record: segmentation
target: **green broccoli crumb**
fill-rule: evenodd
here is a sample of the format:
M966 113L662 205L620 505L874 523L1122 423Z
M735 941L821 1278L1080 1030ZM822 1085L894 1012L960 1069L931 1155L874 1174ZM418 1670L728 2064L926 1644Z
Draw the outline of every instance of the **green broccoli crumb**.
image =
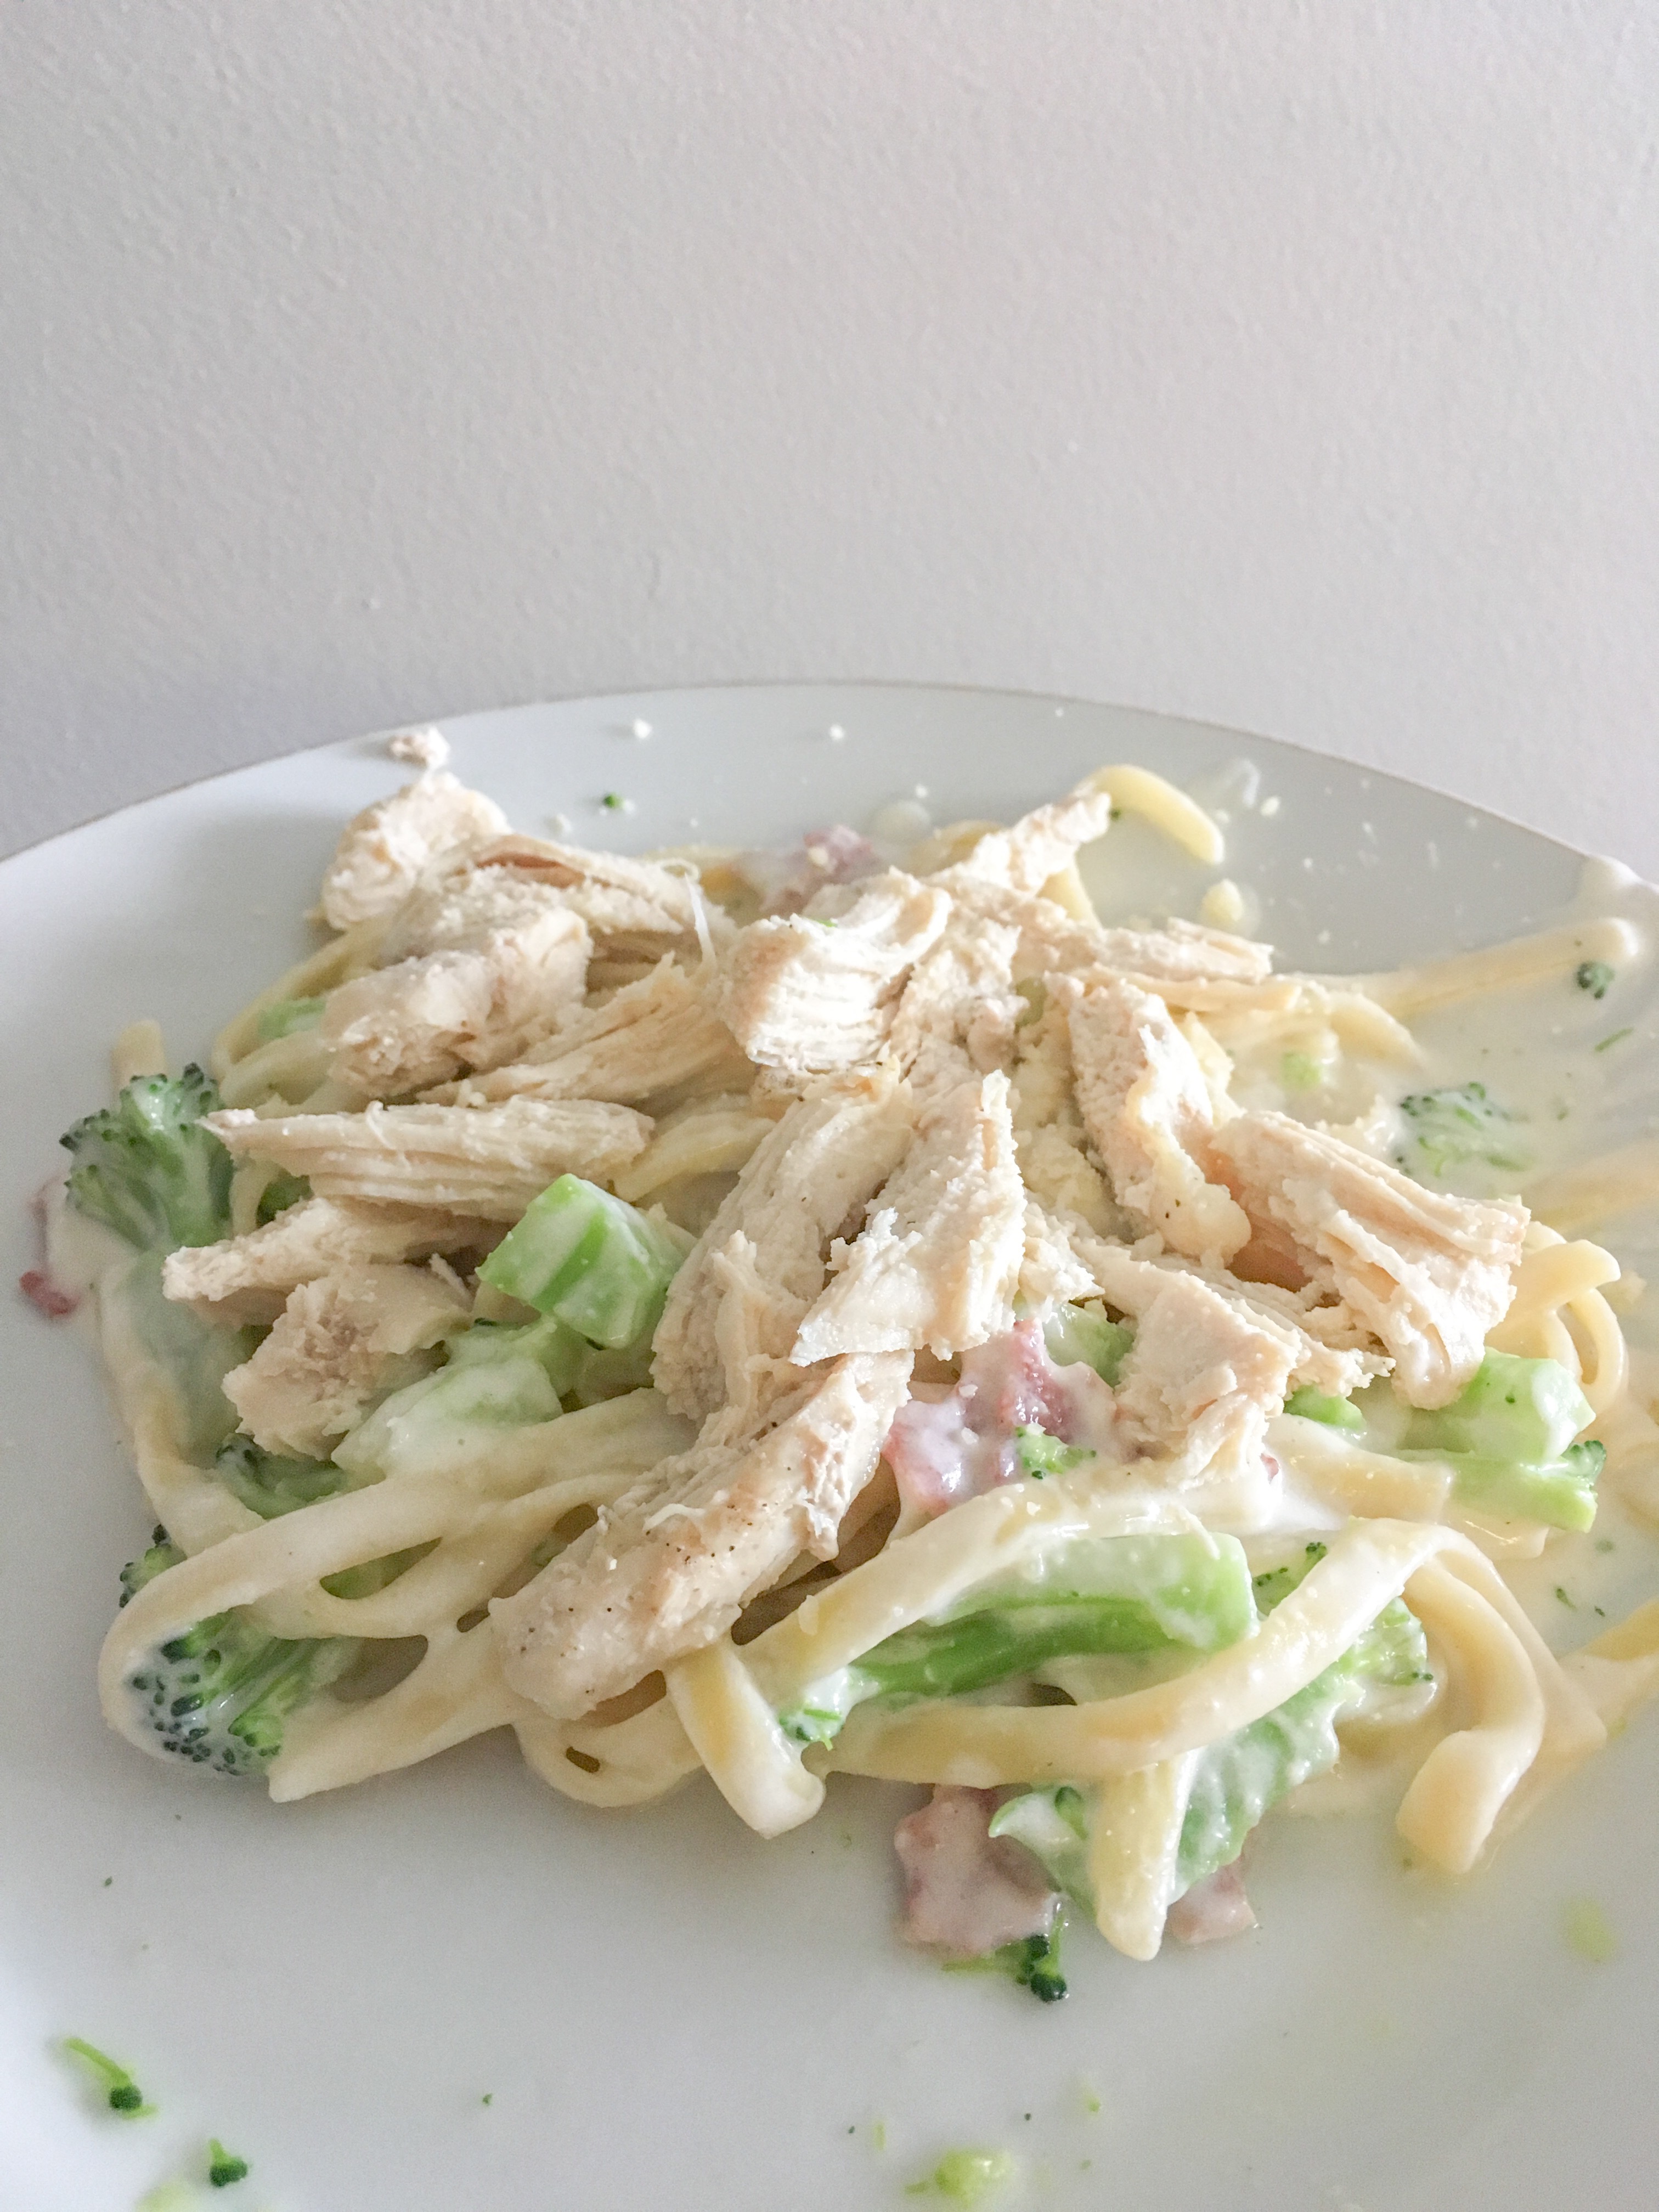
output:
M1097 1455L1089 1448L1065 1443L1035 1425L1022 1425L1016 1430L1016 1452L1025 1474L1039 1480L1048 1475L1066 1473Z
M1562 1585L1556 1585L1554 1594L1558 1601L1571 1609L1577 1609L1575 1602Z
M1582 1898L1570 1901L1564 1911L1563 1929L1568 1944L1590 1964L1605 1964L1613 1959L1618 1948L1617 1938L1602 1906L1594 1899Z
M82 2062L105 2090L109 2108L126 2118L150 2117L157 2108L146 2104L142 2093L130 2074L120 2063L82 2039L68 2038L63 2048Z
M608 792L602 796L600 802L602 807L610 811L620 811L624 808L626 802L622 794L614 792Z
M216 2189L228 2187L246 2179L250 2170L246 2160L226 2149L217 2139L211 2139L209 2147L209 2182Z
M484 2107L490 2107L493 2104L493 2093L484 2093L481 2098L481 2105Z
M1603 961L1586 960L1576 969L1575 981L1580 989L1588 992L1595 1000L1602 1000L1615 976L1615 971L1610 964Z
M1318 1088L1322 1081L1322 1073L1317 1061L1305 1051L1291 1049L1281 1055L1280 1070L1283 1086L1288 1091L1303 1091Z
M1594 1048L1598 1054L1607 1050L1627 1038L1634 1033L1632 1027L1627 1025L1600 1041Z
M887 2131L884 2121L878 2119L872 2124L871 2132L872 2148L878 2153L885 2151L887 2141Z
M1006 2151L963 2148L946 2153L930 2175L907 2186L908 2196L937 2195L959 2204L974 2205L991 2190L1012 2179L1016 2171L1013 2160Z

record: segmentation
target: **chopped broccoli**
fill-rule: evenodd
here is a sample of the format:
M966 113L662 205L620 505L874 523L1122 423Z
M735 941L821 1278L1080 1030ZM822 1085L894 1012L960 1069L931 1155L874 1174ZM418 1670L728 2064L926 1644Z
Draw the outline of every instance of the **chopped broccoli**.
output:
M246 2179L250 2170L248 2161L227 2150L216 2138L210 2140L209 2147L209 2179L210 2185L216 2189L229 2186Z
M1607 1050L1623 1042L1634 1033L1633 1027L1627 1025L1607 1036L1596 1043L1593 1049L1598 1054Z
M137 1249L161 1252L217 1242L229 1232L230 1154L200 1121L220 1104L216 1087L193 1065L179 1078L139 1077L125 1085L115 1107L91 1114L73 1126L60 1140L74 1158L68 1179L68 1198L76 1210L106 1224Z
M143 1656L127 1680L163 1751L231 1776L260 1772L279 1752L288 1717L344 1673L358 1655L358 1640L346 1638L292 1640L271 1637L237 1609L198 1622ZM159 1528L150 1548L121 1571L122 1606L184 1557Z
M282 1171L273 1176L260 1195L257 1209L258 1225L266 1225L281 1213L313 1195L308 1178Z
M1363 1413L1346 1399L1306 1386L1293 1391L1285 1402L1285 1413L1348 1431L1362 1431L1365 1425Z
M1254 1576L1253 1589L1257 1608L1265 1614L1287 1597L1315 1565L1326 1555L1328 1546L1316 1539L1307 1543L1301 1553L1288 1562Z
M1026 1474L1037 1479L1069 1471L1097 1455L1091 1448L1067 1444L1034 1425L1023 1425L1016 1430L1016 1453Z
M126 2118L150 2117L157 2108L145 2103L143 2094L129 2073L118 2063L81 2038L68 2038L63 2047L82 2063L106 2091L108 2107Z
M1598 1001L1605 998L1608 988L1615 979L1615 970L1609 963L1601 961L1588 960L1579 964L1575 974L1577 986Z
M1001 2150L957 2148L945 2154L929 2176L907 2185L908 2196L937 2195L962 2205L975 2205L990 2190L1012 2179L1016 2169L1011 2155Z
M1443 1180L1479 1164L1507 1175L1522 1174L1532 1164L1529 1154L1516 1148L1504 1133L1505 1126L1521 1118L1491 1098L1480 1081L1407 1096L1401 1101L1401 1110L1409 1124L1407 1144L1396 1156L1396 1164L1408 1173Z
M632 1346L654 1329L668 1287L689 1249L682 1235L582 1178L565 1174L544 1190L479 1268L481 1280L548 1315L556 1315L590 1342L612 1351Z
M1050 1358L1059 1366L1082 1364L1091 1367L1109 1384L1115 1385L1123 1360L1133 1341L1134 1330L1129 1324L1112 1321L1100 1310L1068 1304L1060 1305L1044 1327L1044 1342Z
M303 1507L349 1486L349 1477L340 1467L308 1459L282 1457L266 1451L246 1435L236 1434L228 1438L215 1455L214 1468L239 1499L263 1518L273 1518Z
M1285 1091L1294 1092L1317 1089L1324 1080L1324 1073L1318 1061L1305 1050L1294 1049L1286 1051L1281 1055L1280 1070L1282 1085Z
M1405 1713L1419 1708L1434 1692L1422 1628L1401 1601L1394 1600L1339 1659L1274 1711L1206 1748L1194 1763L1176 1855L1177 1895L1236 1859L1249 1832L1290 1790L1334 1765L1340 1752L1336 1724L1346 1718L1393 1705ZM1092 1916L1097 1907L1089 1874L1089 1833L1098 1807L1098 1790L1063 1786L1026 1792L1001 1807L992 1823L992 1834L1012 1836L1034 1854L1053 1881ZM1271 1579L1270 1602L1279 1602L1323 1554L1324 1546L1314 1543L1272 1577L1257 1577L1258 1594Z
M276 1000L260 1011L256 1025L262 1042L273 1042L317 1024L320 1019L326 1002L323 996Z
M562 1413L561 1394L571 1389L585 1348L582 1340L556 1316L520 1328L478 1321L450 1339L447 1365L388 1396L337 1447L336 1462L358 1483L394 1475L410 1477L440 1470L488 1449L491 1436L502 1429L554 1419Z
M1458 1499L1478 1509L1579 1531L1588 1530L1596 1516L1596 1481L1605 1460L1605 1448L1595 1440L1571 1441L1594 1419L1594 1410L1572 1375L1553 1358L1532 1359L1489 1350L1473 1379L1447 1407L1412 1413L1400 1449L1402 1457L1441 1462L1451 1468Z
M853 1706L871 1698L944 1698L968 1693L1066 1656L1188 1649L1215 1650L1248 1633L1256 1619L1245 1557L1235 1539L1161 1534L1069 1540L1058 1545L1036 1577L981 1585L940 1620L918 1622L886 1637L848 1667L811 1686L796 1705L779 1716L785 1733L803 1742L832 1741Z
M1012 1942L977 1957L946 1961L946 1971L955 1972L1000 1972L1045 2003L1060 2001L1068 1994L1068 1986L1060 1967L1060 1934L1064 1921L1057 1917L1050 1930ZM994 1824L991 1832L994 1835L1001 1832Z

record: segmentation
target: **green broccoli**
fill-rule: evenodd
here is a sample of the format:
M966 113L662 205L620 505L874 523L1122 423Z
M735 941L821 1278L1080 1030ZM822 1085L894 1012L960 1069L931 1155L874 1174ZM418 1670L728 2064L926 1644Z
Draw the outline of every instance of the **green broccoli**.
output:
M129 2073L118 2063L81 2038L68 2038L63 2047L82 2063L105 2090L109 2108L127 2118L151 2117L156 2108L145 2103L143 2094Z
M1525 1172L1532 1164L1530 1155L1516 1147L1504 1133L1504 1127L1521 1118L1491 1098L1482 1083L1472 1081L1459 1086L1449 1086L1402 1097L1400 1109L1409 1125L1405 1146L1396 1154L1396 1164L1410 1175L1443 1181L1479 1164L1510 1176Z
M814 1684L779 1719L787 1735L802 1742L833 1741L853 1706L875 1697L893 1700L963 1695L1037 1668L1061 1656L1223 1648L1249 1632L1256 1619L1248 1565L1237 1540L1179 1534L1066 1539L1042 1563L1040 1578L979 1586L940 1620L919 1621L885 1638L848 1667Z
M1456 1498L1468 1506L1503 1516L1530 1519L1582 1533L1593 1526L1597 1508L1596 1485L1607 1453L1598 1440L1571 1441L1594 1419L1594 1410L1572 1375L1559 1362L1488 1351L1471 1382L1447 1407L1411 1413L1399 1451L1402 1457L1442 1462L1452 1469Z
M1577 986L1598 1001L1604 999L1608 989L1615 979L1615 970L1609 963L1601 961L1588 960L1580 963L1575 973Z
M547 1315L556 1316L582 1338L609 1351L629 1348L653 1331L669 1286L690 1246L685 1235L583 1179L567 1173L543 1191L479 1268L480 1279Z
M260 1041L270 1042L316 1025L321 1018L326 1002L323 996L276 1000L261 1009L256 1020Z
M257 1208L258 1225L266 1225L281 1213L313 1195L308 1178L282 1171L273 1176L260 1195Z
M127 1681L165 1752L219 1772L240 1777L261 1771L280 1751L288 1717L346 1671L358 1655L359 1640L347 1638L293 1640L271 1637L237 1609L196 1623L143 1657ZM180 1563L184 1556L159 1528L149 1549L120 1573L123 1607L160 1575Z
M1023 1425L1016 1430L1016 1454L1025 1473L1036 1480L1049 1475L1066 1473L1097 1455L1091 1448L1065 1443L1036 1425Z
M269 1519L298 1510L349 1486L350 1480L344 1468L305 1458L282 1457L264 1450L251 1437L238 1433L227 1437L214 1458L214 1469L238 1498L263 1518Z
M202 1117L219 1107L217 1089L198 1067L191 1065L176 1079L161 1076L137 1078L125 1087L115 1107L89 1115L74 1125L60 1140L75 1159L68 1177L68 1199L78 1212L103 1223L138 1249L161 1252L217 1242L228 1233L232 1158L214 1135L201 1126Z
M1015 1940L992 1951L969 1958L946 1960L945 1971L954 1973L995 1972L1002 1974L1045 2003L1060 2001L1068 1995L1068 1986L1060 1967L1060 1936L1064 1917L1057 1916L1049 1931ZM991 1834L1002 1832L993 1824Z
M215 2188L225 2188L246 2179L250 2170L248 2161L227 2150L216 2138L210 2140L209 2147L209 2182Z
M1134 1331L1130 1324L1112 1321L1100 1310L1068 1304L1060 1305L1044 1326L1044 1343L1049 1357L1058 1366L1082 1364L1091 1367L1109 1384L1115 1385L1124 1358L1133 1341Z

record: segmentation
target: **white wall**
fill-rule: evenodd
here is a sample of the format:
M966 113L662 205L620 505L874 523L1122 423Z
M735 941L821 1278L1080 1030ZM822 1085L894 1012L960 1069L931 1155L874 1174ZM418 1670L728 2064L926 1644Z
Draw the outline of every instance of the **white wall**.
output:
M1606 0L16 0L0 15L0 392L4 392L0 842L13 844L210 769L416 715L592 689L739 676L897 676L1073 690L1237 722L1432 779L1659 872L1659 13Z

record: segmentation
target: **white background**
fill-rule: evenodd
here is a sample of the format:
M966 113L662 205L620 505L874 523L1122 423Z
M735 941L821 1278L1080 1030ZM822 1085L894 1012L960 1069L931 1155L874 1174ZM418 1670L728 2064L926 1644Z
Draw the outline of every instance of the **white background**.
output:
M1 846L14 845L202 772L394 721L539 696L719 678L878 676L1060 690L1218 719L1403 770L1659 873L1659 12L1600 0L15 0L0 13Z

